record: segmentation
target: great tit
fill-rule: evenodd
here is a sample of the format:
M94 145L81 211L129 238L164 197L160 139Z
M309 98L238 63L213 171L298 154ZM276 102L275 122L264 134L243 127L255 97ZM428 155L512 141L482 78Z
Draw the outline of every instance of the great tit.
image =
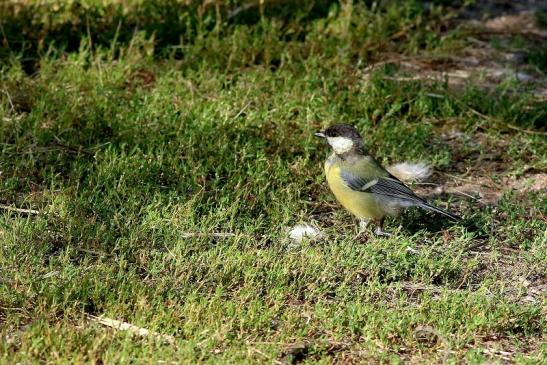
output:
M455 221L460 221L459 217L432 205L416 195L413 191L385 169L372 157L368 155L361 136L355 128L346 124L338 124L330 127L324 131L315 133L315 136L326 139L334 152L325 160L324 169L329 187L340 204L359 219L361 230L365 229L369 222L373 222L376 226L374 233L381 236L391 236L382 229L385 216L398 216L404 208L417 207L444 215Z

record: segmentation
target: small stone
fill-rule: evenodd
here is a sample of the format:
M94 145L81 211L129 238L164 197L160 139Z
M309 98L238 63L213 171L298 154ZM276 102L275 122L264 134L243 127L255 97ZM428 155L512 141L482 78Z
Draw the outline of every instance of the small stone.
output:
M293 227L288 229L289 238L296 243L300 243L306 239L313 240L317 240L323 237L322 232L316 226L305 223L299 224Z

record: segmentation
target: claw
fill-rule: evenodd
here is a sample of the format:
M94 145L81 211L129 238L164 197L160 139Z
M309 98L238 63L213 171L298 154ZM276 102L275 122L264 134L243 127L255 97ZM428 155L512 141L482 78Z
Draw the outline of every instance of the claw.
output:
M391 233L385 231L379 226L377 226L374 231L374 234L378 236L389 237L393 236L392 235Z
M392 234L383 230L384 218L383 218L379 220L374 231L374 234L378 236L387 237L391 237L392 235Z

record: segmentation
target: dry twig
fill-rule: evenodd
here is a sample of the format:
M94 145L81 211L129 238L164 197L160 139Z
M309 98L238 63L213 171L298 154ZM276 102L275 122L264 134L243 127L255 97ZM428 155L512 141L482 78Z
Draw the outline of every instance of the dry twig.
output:
M18 208L7 205L0 204L0 209L11 211L24 214L29 214L36 215L40 214L40 211L32 209L26 209Z
M214 232L210 233L206 232L186 232L181 234L183 238L202 237L226 238L231 237L235 237L236 235L235 233L227 232Z
M101 316L87 315L88 320L109 327L119 330L124 331L128 331L132 333L141 337L151 337L173 344L176 342L174 336L162 334L149 330L145 328L139 327L129 323L116 320Z

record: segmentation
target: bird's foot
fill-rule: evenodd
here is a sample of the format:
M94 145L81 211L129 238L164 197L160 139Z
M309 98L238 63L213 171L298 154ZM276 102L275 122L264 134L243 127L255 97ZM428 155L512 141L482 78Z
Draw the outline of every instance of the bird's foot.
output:
M368 241L370 237L370 234L368 228L370 221L365 220L361 220L359 223L358 229L356 234L356 238L362 241Z
M359 222L359 226L358 235L363 235L366 231L370 221L366 220L362 220Z
M393 235L390 233L385 231L379 226L377 226L374 231L374 234L378 236L385 237L390 237Z

